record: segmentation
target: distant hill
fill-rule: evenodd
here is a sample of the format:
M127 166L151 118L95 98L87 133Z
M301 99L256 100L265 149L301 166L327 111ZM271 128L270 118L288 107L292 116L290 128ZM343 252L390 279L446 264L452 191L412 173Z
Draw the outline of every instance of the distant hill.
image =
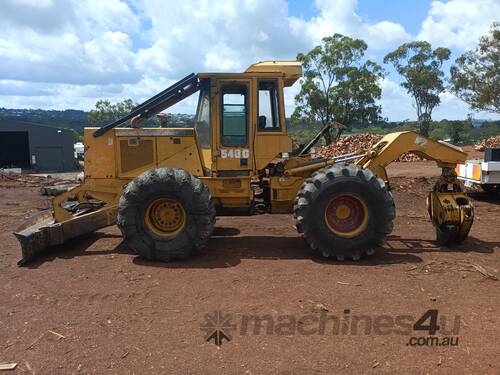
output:
M62 128L72 129L80 133L82 133L84 127L88 125L88 112L77 110L66 110L62 111L52 110L30 109L12 109L0 108L0 119L4 120L13 119L20 121L28 122Z
M9 119L37 124L39 124L61 128L72 129L81 134L83 133L83 128L89 126L88 120L89 112L85 111L68 109L63 111L55 110L27 109L12 109L0 108L0 120L4 121L8 121ZM194 116L187 114L168 114L168 120L169 126L187 127L192 125Z
M77 132L75 139L79 139L83 133L83 128L89 126L88 120L89 112L69 109L60 111L56 110L26 109L12 109L0 108L0 122L11 120L20 121L62 128L71 129ZM462 141L473 142L494 135L500 134L500 120L494 121L488 121L481 119L474 119L472 125L466 121L452 121L444 120L432 122L431 131L431 137L438 139L454 138L459 133ZM345 133L352 133L365 132L377 134L385 134L389 132L407 130L418 130L418 124L414 121L381 121L381 122L369 125L357 124L351 124L350 129ZM317 132L322 128L321 124L307 124L299 122L292 123L288 117L286 123L289 135L298 143L305 143L312 139ZM168 127L190 127L194 125L194 114L178 114L166 113ZM156 118L152 118L143 124L144 127L155 127L160 126L160 121ZM97 126L106 125L104 123Z

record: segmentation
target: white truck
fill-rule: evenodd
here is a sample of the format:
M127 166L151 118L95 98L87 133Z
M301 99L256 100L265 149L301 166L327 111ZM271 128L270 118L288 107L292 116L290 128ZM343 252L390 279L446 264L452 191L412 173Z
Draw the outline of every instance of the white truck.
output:
M457 164L456 171L458 178L463 181L465 186L470 187L478 184L485 192L492 193L500 193L500 148L486 148L484 152L484 160L468 160L463 164Z

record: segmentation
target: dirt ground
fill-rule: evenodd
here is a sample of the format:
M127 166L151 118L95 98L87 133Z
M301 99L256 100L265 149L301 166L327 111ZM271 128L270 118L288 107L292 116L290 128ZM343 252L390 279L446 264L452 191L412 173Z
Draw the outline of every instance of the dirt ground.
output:
M439 171L429 162L395 163L389 170L397 208L395 228L386 245L378 253L357 263L325 260L311 251L297 234L292 217L287 215L218 218L215 234L205 249L187 261L166 264L146 261L131 253L122 245L118 228L112 227L77 239L52 251L29 267L19 269L16 264L20 256L20 248L12 232L25 218L48 205L47 197L40 196L36 187L0 186L0 363L14 362L19 363L13 373L42 374L91 373L239 374L400 373L467 373L498 374L500 370L500 244L500 199L477 193L471 194L476 208L476 218L469 237L463 244L450 248L439 247L425 208L425 197ZM440 339L451 336L458 340L454 346L410 345L411 337L427 339L428 332L412 330L413 323L427 311L437 309L440 328L434 336ZM205 337L214 320L231 339L219 346ZM407 316L408 330L390 329L402 316ZM256 315L264 320L256 335L254 324L242 329ZM353 331L349 323L363 315L364 324ZM325 316L329 319L322 333L318 327ZM343 325L335 332L335 316ZM218 310L224 319L216 320Z

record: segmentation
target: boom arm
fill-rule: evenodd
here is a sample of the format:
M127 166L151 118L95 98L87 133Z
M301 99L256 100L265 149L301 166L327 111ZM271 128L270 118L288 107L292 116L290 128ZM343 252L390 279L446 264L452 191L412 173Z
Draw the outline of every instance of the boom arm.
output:
M414 131L390 133L383 138L369 150L361 150L329 159L321 159L316 162L309 162L286 170L285 174L289 176L298 175L311 172L337 163L355 160L355 164L365 168L369 169L385 182L389 182L385 167L390 164L403 154L408 152L412 152L421 156L427 159L436 161L439 167L444 168L455 168L457 163L462 163L465 161L467 154L457 147L443 142L437 142L421 136Z
M198 91L199 87L199 82L196 74L192 73L168 88L132 109L130 113L123 117L115 121L100 128L93 133L94 137L99 137L108 131L125 122L136 118L139 120L148 118L162 111Z
M462 163L466 160L467 154L457 147L443 142L438 142L422 136L414 132L409 131L407 132L399 132L388 134L375 145L360 159L355 163L365 168L368 168L387 183L388 178L385 167L394 161L403 154L408 152L412 152L427 159L436 161L439 167L444 168L455 168L457 163Z

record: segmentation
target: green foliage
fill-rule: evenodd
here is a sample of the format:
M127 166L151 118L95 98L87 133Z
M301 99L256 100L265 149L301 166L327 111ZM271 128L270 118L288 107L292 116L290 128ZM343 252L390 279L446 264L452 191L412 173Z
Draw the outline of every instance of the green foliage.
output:
M451 90L460 98L470 105L473 110L485 110L500 113L500 23L494 23L491 27L489 35L481 38L477 47L474 51L467 51L457 59L451 69Z
M356 121L365 124L379 120L381 110L375 101L381 97L380 79L385 75L382 68L372 61L363 59L367 46L364 41L337 34L330 37L323 38L321 45L315 47L306 54L301 53L297 54L297 60L302 62L303 76L301 90L295 98L296 108L292 116L292 122L320 123L324 126L332 121L337 121L348 126ZM324 138L327 143L331 143L331 134L327 133Z
M291 121L287 131L288 135L292 138L294 142L301 145L305 145L307 143L320 131L322 127L322 123L308 123L297 121ZM319 144L325 144L320 141Z
M473 126L471 118L464 120L447 120L435 121L431 123L430 138L438 140L447 140L456 145L460 145L477 143L482 139L497 135L500 135L500 121L485 121L480 124ZM418 131L420 124L416 121L392 122L382 121L366 126L355 125L346 133L367 133L384 135L392 132L405 131ZM291 136L295 143L302 144L307 142L318 132L321 127L320 123L310 125L291 123L287 132Z
M102 125L113 121L118 119L126 115L137 105L132 99L127 99L120 102L113 104L108 100L101 100L97 101L95 105L95 109L91 110L89 114L89 124L94 126L98 125Z
M481 125L479 134L475 136L479 139L488 138L493 136L500 135L500 121L486 121Z
M439 140L448 140L452 143L457 145L462 144L472 143L473 139L473 133L472 135L473 127L470 121L471 120L457 121L442 120L438 122L434 122L430 136L431 138Z
M384 135L392 132L407 131L418 131L418 122L405 120L401 122L379 122L371 125L367 127L353 127L351 131L354 133L364 133L377 134Z
M83 135L76 131L77 130L71 129L67 129L70 131L74 141L74 143L81 142L83 142Z
M384 63L391 63L403 79L401 85L413 97L418 118L419 124L419 130L422 135L428 136L432 112L440 102L439 94L445 90L443 78L445 73L442 70L442 65L444 61L448 60L451 52L446 48L437 48L433 50L430 44L424 41L416 41L401 45L394 51L388 54L384 58Z

